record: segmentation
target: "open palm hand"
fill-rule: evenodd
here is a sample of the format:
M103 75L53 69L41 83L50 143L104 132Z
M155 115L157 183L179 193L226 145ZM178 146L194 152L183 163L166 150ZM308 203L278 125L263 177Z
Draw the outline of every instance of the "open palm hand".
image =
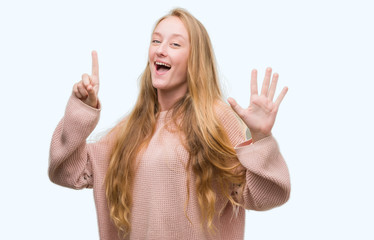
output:
M289 89L285 86L274 103L273 100L279 75L276 73L274 73L272 81L270 81L271 77L272 70L271 68L267 68L260 95L258 94L257 79L257 70L252 70L251 81L251 91L250 104L248 108L241 108L233 98L229 98L228 101L233 109L245 123L249 129L251 133L253 142L255 142L270 135L271 135L271 131L274 124L279 107L280 104Z

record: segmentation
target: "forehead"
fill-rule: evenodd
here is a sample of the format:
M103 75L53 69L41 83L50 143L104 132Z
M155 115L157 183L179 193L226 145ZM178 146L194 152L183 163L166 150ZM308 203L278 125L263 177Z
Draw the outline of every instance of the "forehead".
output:
M185 26L181 20L177 17L173 16L169 16L161 21L156 27L154 31L154 34L159 34L167 36L178 35L186 39L188 39L188 32Z

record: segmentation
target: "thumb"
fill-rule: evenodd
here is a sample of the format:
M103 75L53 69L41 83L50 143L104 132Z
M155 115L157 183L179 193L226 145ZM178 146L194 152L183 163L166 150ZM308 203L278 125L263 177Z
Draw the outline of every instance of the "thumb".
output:
M244 109L238 104L237 103L233 98L229 97L227 100L233 110L241 117L243 116L243 113Z
M97 93L93 86L91 85L89 85L89 87L87 89L88 94L87 103L92 107L97 108L98 102Z

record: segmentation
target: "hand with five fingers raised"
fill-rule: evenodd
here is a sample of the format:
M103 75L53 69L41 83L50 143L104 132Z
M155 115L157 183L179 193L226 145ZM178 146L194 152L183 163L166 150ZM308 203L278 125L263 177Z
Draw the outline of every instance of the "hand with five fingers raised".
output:
M227 99L233 109L245 123L249 129L251 133L253 142L258 141L266 137L271 135L271 131L274 124L275 120L280 104L289 89L286 87L284 87L274 103L273 101L274 95L275 95L276 87L279 75L276 73L273 74L272 81L270 81L272 72L272 68L267 68L260 95L258 94L257 79L257 70L253 69L251 76L251 91L250 102L249 107L243 108L237 104L237 102L232 98Z
M90 75L86 74L86 73L82 75L82 79L78 83L74 84L73 89L75 96L91 107L96 108L98 107L98 102L99 80L99 75L98 56L96 51L92 51L92 74Z

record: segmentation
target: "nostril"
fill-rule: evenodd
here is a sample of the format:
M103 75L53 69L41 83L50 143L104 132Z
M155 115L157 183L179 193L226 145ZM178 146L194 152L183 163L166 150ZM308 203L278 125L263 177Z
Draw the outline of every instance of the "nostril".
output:
M156 53L157 55L166 56L167 55L163 48L162 49L161 47L157 49Z

